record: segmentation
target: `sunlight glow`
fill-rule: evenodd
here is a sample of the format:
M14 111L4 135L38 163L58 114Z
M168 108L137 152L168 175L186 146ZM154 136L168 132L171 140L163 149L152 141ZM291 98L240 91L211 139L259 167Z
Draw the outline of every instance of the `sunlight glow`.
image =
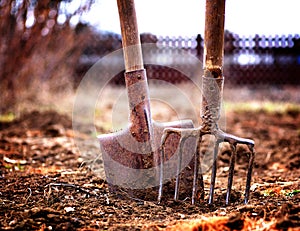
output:
M226 11L225 28L232 32L245 36L259 34L271 35L294 34L299 33L297 24L300 20L300 15L298 12L300 8L300 0L226 0ZM205 0L187 0L183 1L175 0L135 0L138 23L140 33L148 32L158 35L181 36L194 36L198 34L203 34L204 26ZM89 14L82 16L83 20L88 21L98 29L120 33L119 19L116 0L97 0Z
M29 28L33 26L35 22L34 13L33 11L28 11L27 15L26 19L27 18L26 22L25 23L26 28Z

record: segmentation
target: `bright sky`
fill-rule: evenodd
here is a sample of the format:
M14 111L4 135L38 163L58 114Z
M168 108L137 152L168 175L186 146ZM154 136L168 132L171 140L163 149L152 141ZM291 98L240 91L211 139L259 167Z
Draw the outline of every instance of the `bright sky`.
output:
M300 28L299 24L300 20L300 0L226 0L226 9L225 28L235 33L242 35L246 35L263 34L267 35L284 34L300 34ZM205 0L135 0L139 30L140 33L149 32L157 35L184 36L194 36L198 34L203 34L204 26ZM116 0L99 0L93 7L89 15L89 21L100 29L120 33L119 19Z

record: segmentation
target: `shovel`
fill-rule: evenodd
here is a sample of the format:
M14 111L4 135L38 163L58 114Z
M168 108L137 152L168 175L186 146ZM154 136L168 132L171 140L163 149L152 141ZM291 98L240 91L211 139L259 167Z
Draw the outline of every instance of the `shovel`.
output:
M125 194L132 198L146 199L149 196L145 188L152 188L159 185L159 175L158 166L161 162L159 158L161 137L165 128L192 128L194 123L190 120L186 120L164 123L158 123L153 121L151 117L150 100L146 73L143 63L142 50L137 25L136 14L134 4L134 0L117 0L121 28L123 52L125 67L125 80L129 106L129 125L126 129L110 134L104 134L99 136L100 146L103 157L105 173L110 192L121 196ZM172 156L176 151L179 144L180 137L176 135L169 137L163 149L168 151L167 155ZM155 189L150 192L157 192Z

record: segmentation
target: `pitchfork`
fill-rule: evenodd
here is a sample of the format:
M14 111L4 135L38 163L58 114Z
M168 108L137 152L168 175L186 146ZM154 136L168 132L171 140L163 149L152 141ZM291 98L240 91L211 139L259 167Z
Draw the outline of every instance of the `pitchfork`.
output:
M165 157L165 150L164 146L167 139L173 132L181 136L179 148L179 154L177 166L177 172L175 186L174 200L178 200L179 190L180 172L184 142L190 137L196 138L197 145L194 157L194 168L192 194L192 204L194 204L196 199L199 186L202 188L202 192L204 192L204 186L200 161L200 147L203 135L213 135L216 139L213 154L213 161L209 196L208 203L213 205L213 200L217 168L217 157L220 143L225 142L229 143L231 148L231 156L229 170L226 198L226 205L229 205L233 179L236 155L236 148L238 144L248 145L249 151L249 161L246 184L244 203L247 204L249 199L250 188L253 165L255 156L254 147L254 141L250 139L241 138L224 132L219 128L218 123L220 115L224 79L223 72L224 40L225 1L226 0L206 0L204 48L204 73L202 79L202 100L201 113L202 123L199 128L166 128L162 137L161 144L160 184L158 194L158 202L161 202L163 191L163 185L164 173L163 164Z

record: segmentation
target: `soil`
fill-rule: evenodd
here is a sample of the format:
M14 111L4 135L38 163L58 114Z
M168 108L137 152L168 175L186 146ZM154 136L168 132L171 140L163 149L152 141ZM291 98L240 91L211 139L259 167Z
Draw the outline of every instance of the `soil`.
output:
M8 123L0 122L0 230L184 230L300 230L300 111L291 109L283 113L270 113L265 111L249 112L244 111L236 112L230 112L227 116L227 132L244 137L253 137L256 142L256 159L252 182L250 200L247 205L243 205L243 190L245 186L245 178L248 161L241 147L238 151L238 157L235 171L233 192L230 205L225 207L225 199L228 169L229 153L225 151L220 153L214 205L207 205L207 188L204 202L191 205L189 198L175 202L171 199L164 200L161 204L151 201L138 200L129 196L121 198L109 194L106 182L93 173L88 167L84 165L80 154L73 141L72 123L70 118L52 111L42 112L34 111L23 115L18 119ZM99 153L98 146L89 146L90 152ZM209 172L204 175L206 189L209 184ZM87 134L75 134L84 140Z

